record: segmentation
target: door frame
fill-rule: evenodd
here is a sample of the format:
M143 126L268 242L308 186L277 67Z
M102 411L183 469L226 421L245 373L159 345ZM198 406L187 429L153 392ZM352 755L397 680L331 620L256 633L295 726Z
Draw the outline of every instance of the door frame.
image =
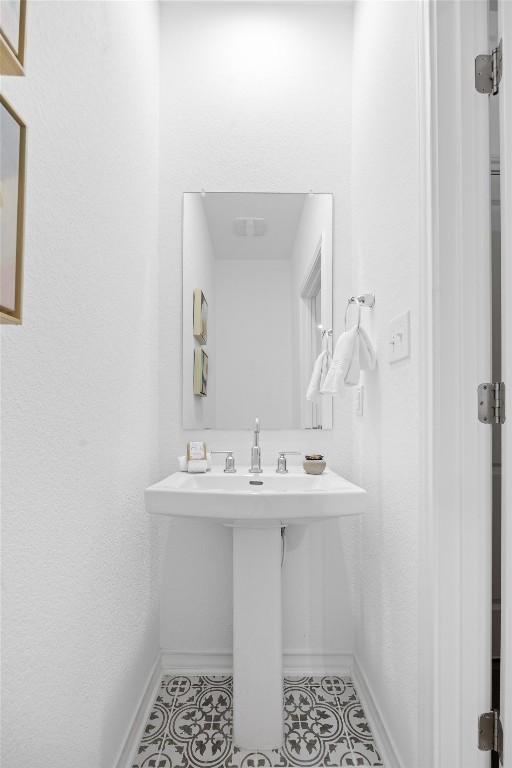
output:
M508 386L509 399L512 388L512 226L509 213L512 209L512 65L509 54L503 57L503 74L500 89L500 128L501 156L500 160L501 204L502 211L501 222L502 335L502 379ZM512 749L509 745L512 732L512 616L511 604L512 596L512 517L512 420L509 406L508 419L502 427L502 545L501 646L502 650L501 685L501 716L504 732L504 765L512 765ZM499 31L502 36L505 48L512 43L512 4L501 1L499 5Z
M422 421L420 435L422 470L420 525L421 554L419 588L419 751L421 768L487 768L490 756L477 750L477 715L490 707L491 529L491 430L477 421L476 387L490 377L490 225L488 120L485 98L474 90L473 57L487 49L487 9L484 0L473 2L419 2L420 45L418 53L421 223L420 284L420 340Z
M316 285L321 284L322 266L321 261L323 241L322 235L315 248L313 256L308 265L301 284L299 294L299 312L300 338L305 341L300 347L300 366L301 392L306 392L311 376L313 351L311 299ZM301 428L310 430L313 426L313 413L312 404L303 397L301 401Z
M306 342L300 353L299 370L302 390L306 392L311 376L312 343L311 334L311 311L308 302L312 297L312 285L320 278L321 288L321 322L325 329L331 329L331 335L326 341L332 351L333 338L332 281L332 258L324 232L322 232L301 279L299 294L299 326L301 330L301 336ZM333 430L333 397L323 395L318 402L320 408L322 429ZM301 402L301 429L311 429L313 425L312 411L311 404L303 398ZM329 276L329 280L325 280L325 276Z

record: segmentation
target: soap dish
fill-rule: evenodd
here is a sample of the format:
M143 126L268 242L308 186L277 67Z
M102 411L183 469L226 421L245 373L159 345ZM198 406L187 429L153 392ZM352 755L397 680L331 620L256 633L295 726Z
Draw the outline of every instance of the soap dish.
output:
M326 462L322 454L312 454L310 455L306 455L303 464L304 470L307 474L311 474L316 475L322 474L326 467Z

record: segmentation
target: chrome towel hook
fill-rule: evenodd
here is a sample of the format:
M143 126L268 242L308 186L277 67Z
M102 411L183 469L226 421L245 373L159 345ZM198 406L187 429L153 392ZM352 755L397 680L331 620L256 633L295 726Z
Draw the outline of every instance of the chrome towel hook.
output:
M345 313L345 332L347 329L347 322L349 309L352 304L356 304L358 308L357 328L361 327L360 326L361 312L361 308L367 308L372 309L375 305L375 295L370 293L357 296L353 296L348 299L347 305Z

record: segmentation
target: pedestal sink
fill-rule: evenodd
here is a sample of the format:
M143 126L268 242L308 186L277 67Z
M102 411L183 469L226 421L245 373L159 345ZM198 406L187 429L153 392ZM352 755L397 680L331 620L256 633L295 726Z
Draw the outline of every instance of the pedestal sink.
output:
M233 648L234 707L233 740L237 747L252 750L281 747L283 736L282 707L281 528L291 525L318 522L331 518L361 514L365 491L330 470L326 470L322 475L309 475L294 467L288 474L278 475L273 467L265 467L263 473L256 476L248 473L227 474L217 469L205 474L176 473L148 488L145 493L147 511L152 514L174 517L203 519L216 522L233 528L233 625L234 629Z

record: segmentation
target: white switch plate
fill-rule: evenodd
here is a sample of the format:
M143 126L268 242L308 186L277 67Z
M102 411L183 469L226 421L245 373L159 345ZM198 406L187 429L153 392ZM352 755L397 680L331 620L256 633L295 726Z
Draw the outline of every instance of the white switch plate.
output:
M363 416L364 410L364 385L360 385L356 388L355 397L355 401L354 406L355 414L358 416Z
M389 362L392 363L402 360L410 356L410 310L396 317L390 322L388 335L389 353Z

